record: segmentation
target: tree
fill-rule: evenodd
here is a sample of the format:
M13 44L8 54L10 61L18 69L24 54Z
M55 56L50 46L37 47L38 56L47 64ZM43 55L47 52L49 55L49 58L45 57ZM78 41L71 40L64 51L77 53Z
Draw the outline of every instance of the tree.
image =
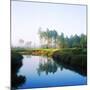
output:
M40 40L41 48L43 44L43 35L42 28L40 27L38 32Z
M47 42L47 48L51 47L50 46L50 32L48 28L47 29L45 33L45 35Z
M64 34L65 33L61 33L60 37L61 47L64 48L65 43Z
M63 47L68 48L70 47L69 43L69 39L67 35L65 39L64 38L65 46Z
M44 47L46 44L46 48L48 48L52 46L52 43L53 31L48 29L47 27L46 31L41 31L41 29L39 29L39 35L41 43L42 43L43 40L44 42Z
M65 46L65 42L64 33L61 33L61 35L58 35L57 40L57 44L59 48L64 48Z
M82 34L81 33L80 40L80 44L83 49L85 47L86 49L87 45L87 39L86 35Z
M80 38L76 33L73 38L73 42L72 46L75 47L80 47Z
M55 49L56 47L57 38L58 34L56 30L53 30L52 33L52 38L54 39Z
M87 39L86 35L82 34L78 36L76 33L74 36L72 34L69 38L68 36L64 37L64 33L61 33L61 35L58 34L56 30L49 30L47 27L46 31L42 31L40 27L39 30L39 35L41 43L41 47L42 46L46 48L56 47L55 48L57 47L62 48L78 48L83 47L81 48L86 47L87 47Z
M69 48L72 48L73 46L74 38L72 34L69 39Z

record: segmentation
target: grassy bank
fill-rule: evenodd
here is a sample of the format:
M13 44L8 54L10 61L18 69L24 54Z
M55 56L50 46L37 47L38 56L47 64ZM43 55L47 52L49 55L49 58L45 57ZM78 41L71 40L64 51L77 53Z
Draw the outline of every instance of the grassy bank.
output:
M15 48L17 49L12 49L12 51L14 51L24 55L27 54L28 55L32 54L30 55L44 55L51 56L55 53L53 52L58 52L58 54L75 54L73 55L82 54L87 54L87 50L86 49L76 48L69 48L55 49L51 48L47 49L41 49L43 48L35 49L21 48Z
M48 57L52 56L53 52L57 51L59 49L51 49L53 48L47 49L41 49L43 48L35 49L28 49L22 48L24 49L11 49L14 51L19 53L23 55L32 55L41 56L39 55L46 56L50 56Z

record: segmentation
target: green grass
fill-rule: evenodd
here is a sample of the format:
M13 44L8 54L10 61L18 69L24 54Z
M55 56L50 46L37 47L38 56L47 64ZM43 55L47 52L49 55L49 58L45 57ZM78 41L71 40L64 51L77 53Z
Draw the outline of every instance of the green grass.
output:
M52 56L54 52L58 52L60 54L72 54L76 55L81 54L87 54L87 50L86 49L78 48L67 48L57 49L53 48L45 49L41 48L33 49L28 48L30 49L26 48L14 48L16 49L12 49L12 50L22 54L26 54L30 55L28 54L33 55L43 55Z
M15 48L11 50L17 52L18 52L18 53L26 55L44 55L51 56L53 53L54 52L58 50L59 49L51 49L53 48L48 49L44 49L40 48L36 49L29 49L25 48L27 49L23 48Z

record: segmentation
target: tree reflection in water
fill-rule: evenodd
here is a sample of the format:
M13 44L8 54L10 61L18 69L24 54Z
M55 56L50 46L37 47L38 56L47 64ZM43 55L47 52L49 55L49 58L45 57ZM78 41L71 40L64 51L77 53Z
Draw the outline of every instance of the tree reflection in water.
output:
M18 74L17 74L19 70L23 64L22 63L22 58L24 57L20 57L17 53L12 53L11 60L12 60L11 63L11 90L15 90L16 89L23 84L26 80L25 76L19 75L18 77ZM16 58L15 55L18 55Z
M39 64L39 68L37 70L38 75L42 74L41 73L41 72L45 72L47 76L49 73L53 73L53 74L57 71L58 67L59 66L55 63L54 62L51 58L46 58L48 59L43 60L45 59L41 60L40 60Z
M66 65L60 62L58 62L54 60L51 58L46 57L48 58L44 60L43 58L43 60L41 59L40 63L39 61L39 66L37 70L38 75L40 76L42 72L45 72L47 76L49 73L53 73L53 74L57 72L58 69L60 69L60 71L63 71L64 67L66 69L68 69L80 74L81 75L86 76L86 72L82 71L82 69L77 69L77 68Z
M27 55L24 57L28 58L31 58L31 55Z

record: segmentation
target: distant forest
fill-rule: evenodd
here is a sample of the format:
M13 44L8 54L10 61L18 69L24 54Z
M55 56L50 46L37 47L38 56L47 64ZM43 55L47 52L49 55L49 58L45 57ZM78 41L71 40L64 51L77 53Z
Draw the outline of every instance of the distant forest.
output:
M47 28L46 31L43 31L42 28L39 28L39 32L38 32L40 40L41 48L86 48L87 46L87 36L84 34L79 35L75 34L76 35L71 35L70 37L66 36L66 38L63 32L59 35L57 31L55 30L51 30Z

